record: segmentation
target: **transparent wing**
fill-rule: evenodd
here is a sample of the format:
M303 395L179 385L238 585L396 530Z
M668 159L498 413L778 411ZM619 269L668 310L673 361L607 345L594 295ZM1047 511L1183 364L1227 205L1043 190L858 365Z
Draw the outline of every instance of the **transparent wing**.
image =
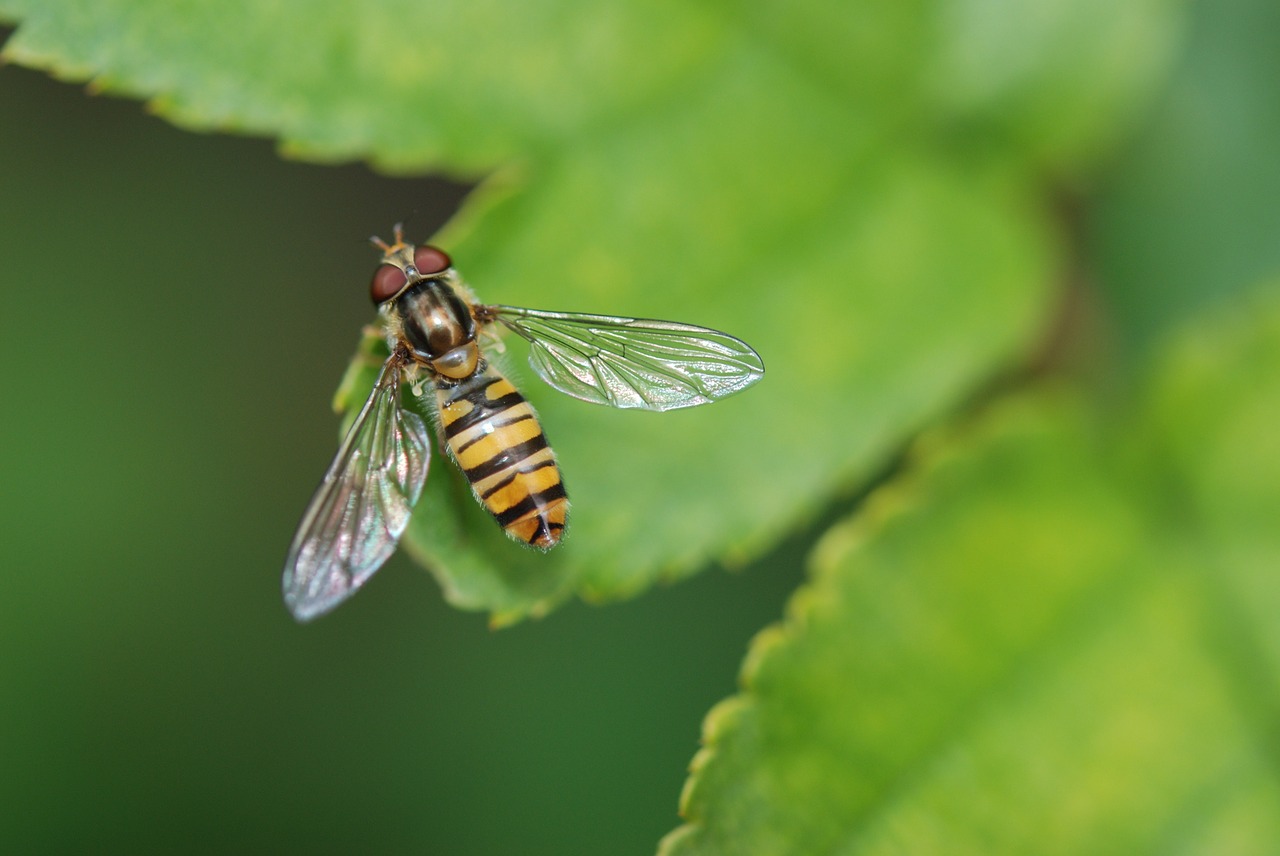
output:
M428 432L420 416L399 406L399 387L403 358L394 354L383 366L372 393L350 429L303 517L288 554L283 576L284 600L296 619L304 622L326 613L353 594L393 553L425 482L429 460Z
M663 411L708 403L746 388L764 376L764 365L758 354L742 340L711 329L667 321L533 310L506 306L491 306L480 309L531 343L530 363L539 376L552 387L582 400L618 407Z

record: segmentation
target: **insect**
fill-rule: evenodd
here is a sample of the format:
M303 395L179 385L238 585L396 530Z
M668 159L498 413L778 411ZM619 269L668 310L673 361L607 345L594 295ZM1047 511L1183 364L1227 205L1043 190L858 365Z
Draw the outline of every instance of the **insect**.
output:
M428 428L420 414L402 404L402 383L433 418L439 445L464 473L477 500L513 538L544 551L556 546L564 533L569 505L557 463L532 406L490 362L480 347L480 336L504 328L529 341L531 367L547 384L575 398L616 407L663 411L708 403L746 388L764 376L761 357L743 341L715 330L666 321L536 310L480 303L439 248L405 243L401 224L395 225L393 243L370 239L383 253L369 287L390 352L369 395L303 515L287 557L283 577L284 601L299 622L327 613L356 592L393 553L425 484L430 456Z

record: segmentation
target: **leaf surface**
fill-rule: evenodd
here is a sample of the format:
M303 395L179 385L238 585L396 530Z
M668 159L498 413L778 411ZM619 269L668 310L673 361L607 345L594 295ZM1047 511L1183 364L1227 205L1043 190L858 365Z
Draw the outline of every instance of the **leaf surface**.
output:
M1070 395L1017 399L927 445L910 480L877 493L865 512L831 530L814 555L811 581L793 598L785 621L756 638L743 670L743 693L713 709L681 805L688 823L664 840L663 854L990 852L1268 852L1280 845L1280 786L1269 734L1277 709L1277 634L1280 494L1274 427L1280 412L1280 288L1258 296L1253 309L1188 332L1165 349L1137 417L1106 424Z

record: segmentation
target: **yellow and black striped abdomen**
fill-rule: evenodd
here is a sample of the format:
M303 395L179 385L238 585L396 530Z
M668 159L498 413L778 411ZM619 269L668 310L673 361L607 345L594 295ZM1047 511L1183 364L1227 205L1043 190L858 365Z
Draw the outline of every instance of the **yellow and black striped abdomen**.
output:
M461 382L451 385L437 384L437 396L443 432L451 454L468 479L479 502L490 512L511 536L544 550L558 544L566 524L568 503L554 454L548 445L534 411L518 390L493 369L485 366Z

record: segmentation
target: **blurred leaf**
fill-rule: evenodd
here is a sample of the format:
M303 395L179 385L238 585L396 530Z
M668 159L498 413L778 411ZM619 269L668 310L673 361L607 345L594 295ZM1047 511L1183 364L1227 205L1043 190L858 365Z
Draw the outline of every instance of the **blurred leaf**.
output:
M830 532L814 556L811 582L795 596L784 623L759 635L743 668L743 693L713 709L681 806L688 823L665 839L663 853L898 852L1273 852L1280 844L1280 792L1269 735L1277 710L1280 479L1275 451L1280 402L1280 301L1278 292L1244 315L1185 337L1160 366L1149 416L1130 427L1168 478L1125 480L1097 425L1075 401L1037 399L1001 406L975 426L933 444L912 482L880 492L865 512Z
M22 23L4 55L117 91L156 96L155 109L183 124L279 134L290 151L314 157L367 156L386 167L474 172L500 167L441 238L483 300L531 307L664 318L715 327L748 340L763 356L768 374L758 387L713 407L671 414L614 413L550 394L525 371L520 342L506 364L537 407L561 460L574 508L570 536L550 557L520 550L471 502L455 471L436 466L405 544L437 572L453 602L507 619L544 611L575 591L596 599L623 597L716 560L739 561L757 554L880 466L893 449L1027 350L1043 325L1059 260L1036 178L1068 152L1090 152L1112 138L1112 119L1139 99L1171 40L1173 0L1088 9L1087 21L1068 3L1047 16L1010 18L983 5L865 3L857 12L819 4L786 11L761 3L744 11L665 4L560 4L549 8L383 2L320 10L285 0L273 5L0 0ZM1030 44L1056 47L994 52L988 78L975 79L974 53L1033 34ZM1064 95L1051 123L1028 112L1048 94ZM977 130L970 135L933 132L951 122ZM1082 77L1072 59L1095 69Z
M1024 158L1034 167L1066 173L1075 180L1113 145L1124 139L1143 114L1133 108L1162 79L1181 31L1183 3L1178 0L1147 0L1118 4L1103 0L1054 0L1032 3L957 0L937 5L938 29L947 34L925 60L926 79L934 109L942 113L945 122L988 144L999 139L1011 156Z
M1249 634L1249 648L1259 659L1247 664L1255 673L1248 678L1255 691L1266 697L1268 708L1280 705L1280 532L1280 280L1268 289L1248 296L1230 309L1228 322L1193 329L1179 336L1154 387L1149 410L1148 452L1172 471L1163 488L1174 489L1179 502L1171 511L1195 520L1204 540L1207 572L1217 584L1225 606L1251 620L1233 623L1236 632Z

